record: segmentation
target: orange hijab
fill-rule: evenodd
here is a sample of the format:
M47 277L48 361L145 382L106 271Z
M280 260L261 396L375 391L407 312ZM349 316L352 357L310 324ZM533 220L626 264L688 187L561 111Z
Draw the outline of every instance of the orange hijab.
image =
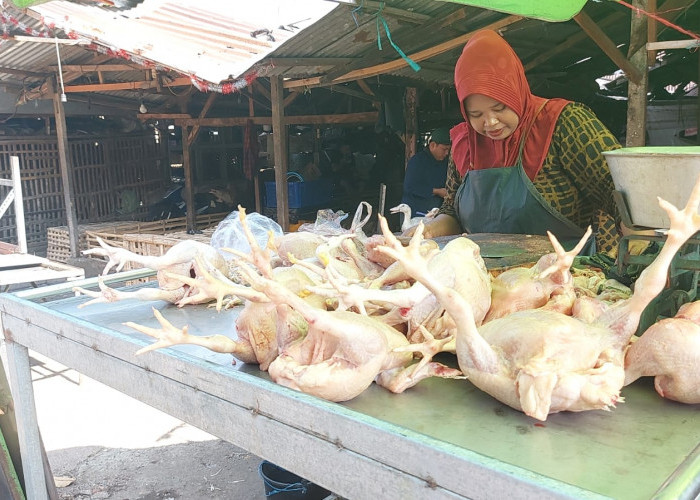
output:
M500 35L490 30L482 30L471 36L455 66L455 84L464 121L451 129L452 155L458 170L463 177L468 170L512 166L517 163L519 145L523 134L529 129L523 153L523 166L528 177L532 180L540 170L548 151L556 122L562 109L569 101L562 99L547 100L532 94L521 62L512 48ZM511 136L503 140L494 140L479 134L471 127L464 106L465 99L472 94L482 94L503 103L514 111L519 117L519 125ZM537 112L544 103L544 108Z

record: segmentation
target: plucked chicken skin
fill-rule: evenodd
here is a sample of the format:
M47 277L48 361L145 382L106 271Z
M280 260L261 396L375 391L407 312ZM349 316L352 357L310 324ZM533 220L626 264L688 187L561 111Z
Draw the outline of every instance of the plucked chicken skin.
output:
M549 234L555 252L542 256L532 268L517 267L506 271L500 274L492 282L491 306L483 321L487 322L507 315L520 310L532 309L544 307L551 301L558 305L563 302L562 297L567 298L568 307L558 308L562 312L569 313L574 300L573 280L570 270L573 261L585 244L592 231L589 227L580 242L571 251L566 252L553 235Z
M227 272L227 264L223 256L215 249L209 245L192 240L185 240L177 243L161 256L140 255L120 247L111 246L98 237L100 247L83 251L83 255L107 257L108 261L103 270L102 275L106 275L113 267L119 273L127 263L134 263L157 271L158 288L144 288L133 291L124 291L108 287L100 279L99 284L100 292L74 287L74 291L93 298L79 307L97 303L109 303L127 299L150 300L163 300L181 305L187 303L205 303L214 299L199 292L195 292L192 286L195 282L185 283L185 279L197 276L196 258L223 272Z
M664 288L669 267L674 256L687 239L700 230L698 207L700 203L700 177L684 210L679 210L659 197L659 204L667 213L671 222L666 243L656 258L642 273L636 283L634 293L629 299L617 302L590 323L555 311L539 309L521 311L490 321L477 328L470 304L454 290L442 284L430 271L425 260L418 251L424 228L420 224L408 247L404 248L390 232L385 219L380 219L383 231L389 245L381 248L384 252L402 262L407 272L427 287L456 322L456 351L460 368L473 384L502 402L539 420L545 420L549 414L564 411L606 410L621 401L620 392L624 382L624 352L637 327L642 311Z
M650 326L628 349L625 359L625 385L629 385L640 377L653 376L656 392L662 397L683 403L692 404L700 404L700 300L681 306L674 318L664 319Z
M304 337L280 347L279 355L267 368L271 378L281 385L332 401L346 401L359 395L374 381L394 392L402 392L427 377L436 376L447 378L457 378L462 376L460 371L431 361L432 355L440 351L445 341L430 339L423 344L411 345L403 335L389 325L368 316L347 311L328 311L312 306L275 280L264 278L251 269L244 271L245 277L256 291L262 293L279 306L288 306L302 316L308 324L308 330ZM424 357L419 363L413 363L413 351L420 351Z

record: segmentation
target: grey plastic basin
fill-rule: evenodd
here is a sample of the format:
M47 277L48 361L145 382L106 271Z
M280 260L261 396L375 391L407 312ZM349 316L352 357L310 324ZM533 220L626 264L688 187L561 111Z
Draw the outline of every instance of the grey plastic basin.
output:
M658 205L657 196L669 201L679 208L685 207L695 182L700 174L700 146L669 146L667 147L646 147L624 148L604 153L612 175L616 190L623 192L633 225L654 228L667 228L671 225L668 216Z

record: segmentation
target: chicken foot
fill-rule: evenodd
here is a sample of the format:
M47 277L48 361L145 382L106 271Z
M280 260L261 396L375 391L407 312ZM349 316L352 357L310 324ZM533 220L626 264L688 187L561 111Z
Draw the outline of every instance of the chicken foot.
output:
M240 359L256 359L251 344L236 341L230 338L220 334L205 336L192 335L188 333L188 324L179 329L173 325L154 307L153 314L160 324L160 328L153 328L128 321L122 324L156 339L155 343L139 349L135 354L140 355L158 349L169 347L180 344L198 345L219 353L230 353Z
M72 290L92 298L93 299L76 306L79 308L98 303L112 303L123 300L130 299L134 299L148 301L162 300L173 303L176 303L186 295L186 290L183 288L165 290L158 288L142 288L132 291L124 291L112 288L106 285L101 277L98 277L98 284L100 291L89 290L82 287L73 287Z
M380 215L379 219L381 228L386 240L386 246L381 246L377 248L402 263L407 272L433 293L457 323L474 327L464 329L468 339L466 343L476 369L496 373L499 369L499 359L491 347L479 334L476 329L474 316L471 306L455 290L444 285L430 273L428 263L421 253L420 248L424 227L423 223L419 224L407 247L403 246L391 232L385 218Z
M420 361L406 367L399 367L381 372L376 379L377 384L395 393L401 393L425 379L431 377L462 379L466 378L461 371L447 366L441 363L432 361L433 356L444 351L445 346L452 341L454 337L447 337L443 339L436 339L426 328L420 325L421 332L425 340L421 343L413 343L409 345L395 348L393 352L402 352L421 353Z

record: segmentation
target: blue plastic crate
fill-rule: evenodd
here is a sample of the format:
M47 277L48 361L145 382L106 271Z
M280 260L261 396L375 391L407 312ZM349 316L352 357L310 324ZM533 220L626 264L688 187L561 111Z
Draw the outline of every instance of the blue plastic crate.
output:
M320 179L320 180L300 182L288 182L288 204L289 208L319 207L330 202L331 198L332 185L332 181L327 179ZM265 182L266 207L277 207L275 182Z

